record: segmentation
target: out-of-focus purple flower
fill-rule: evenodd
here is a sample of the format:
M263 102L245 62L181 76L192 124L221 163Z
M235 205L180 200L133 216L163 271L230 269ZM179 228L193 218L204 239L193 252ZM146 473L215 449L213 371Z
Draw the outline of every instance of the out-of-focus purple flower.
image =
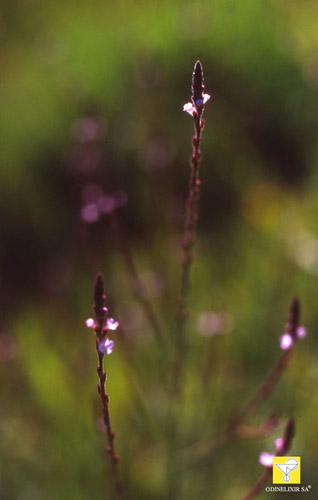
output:
M108 318L106 324L108 330L113 330L113 331L117 330L117 329L119 325L119 323L112 318Z
M268 467L272 467L273 463L273 458L276 454L276 456L285 455L288 450L289 450L294 433L294 419L290 418L287 423L284 430L283 435L275 440L275 455L266 452L262 452L259 457L259 461L263 466Z
M302 339L306 337L307 333L307 331L305 327L303 326L299 326L296 331L296 334L298 339Z
M98 349L100 352L100 353L108 355L112 353L114 346L114 341L107 338L105 338L98 343Z
M87 184L83 189L81 194L83 204L81 210L81 219L89 223L93 223L98 221L102 215L113 213L118 208L125 206L127 203L127 194L122 190L118 190L112 195L105 195L102 188L97 184Z
M85 321L86 327L90 328L94 328L95 326L95 322L93 318L89 318Z
M283 452L284 448L284 439L281 437L280 437L275 440L275 446L276 452L278 455Z
M263 466L268 467L272 467L273 463L273 459L274 455L266 452L262 452L259 457L259 461Z
M95 141L100 141L104 136L107 124L105 122L100 116L85 116L78 118L75 122L73 126L73 134L75 138L79 143L84 144Z
M290 333L284 333L280 338L280 346L282 350L287 350L291 349L294 343L294 341Z
M290 349L292 348L295 341L297 339L301 339L305 338L307 334L307 329L303 326L298 326L296 330L296 339L290 334L291 333L285 332L280 338L280 345L281 349L286 350Z
M203 313L199 316L197 324L198 326L198 331L203 335L208 337L216 335L221 335L225 334L229 332L233 329L233 324L234 320L231 314L225 311L218 312L209 312Z
M81 213L81 217L85 222L92 223L96 222L99 218L99 212L98 207L96 203L89 203L82 208Z
M108 309L105 305L103 308L103 311L106 315L108 313Z

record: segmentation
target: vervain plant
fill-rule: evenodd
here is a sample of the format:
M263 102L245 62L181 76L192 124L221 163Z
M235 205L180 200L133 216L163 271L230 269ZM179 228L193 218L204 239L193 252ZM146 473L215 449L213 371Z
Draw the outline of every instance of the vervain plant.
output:
M184 327L187 314L186 308L187 304L187 297L190 285L190 270L193 259L192 249L196 239L196 224L198 217L197 205L200 193L199 167L201 159L201 152L200 147L204 125L203 115L206 102L210 99L210 95L204 93L204 85L203 70L200 60L195 63L192 79L192 90L191 101L184 105L183 110L189 113L193 118L195 132L192 141L192 152L190 160L190 172L188 197L186 203L186 212L184 224L184 230L182 242L182 247L183 251L181 263L181 287L177 312L177 321L178 349L181 359L184 357L186 348L186 340L184 332Z
M282 437L277 438L275 441L275 454L263 453L260 455L259 460L265 467L265 470L263 474L247 494L242 500L250 500L256 497L261 491L263 487L270 478L272 474L273 464L273 458L275 455L280 456L284 456L289 451L294 434L295 430L295 426L294 419L290 418L287 423Z
M288 364L296 341L306 336L306 329L300 325L300 304L298 298L293 298L284 332L279 341L282 352L272 370L251 399L233 413L213 436L203 439L187 447L186 442L182 442L179 432L181 413L173 414L175 407L172 403L169 424L172 430L168 435L169 444L167 448L170 455L167 460L170 468L168 493L166 497L175 500L180 497L180 475L176 472L189 463L209 454L217 447L224 445L231 439L254 439L270 435L276 430L279 423L278 417L273 411L265 422L255 429L246 423L255 413L272 392ZM178 408L184 404L181 384L184 380L183 374L186 367L185 361L187 353L187 304L190 285L190 272L193 259L193 249L196 239L196 225L198 217L198 201L200 193L199 167L201 159L200 147L204 125L203 113L210 96L204 92L203 72L201 62L196 61L193 72L191 101L182 108L192 116L194 124L194 135L192 139L192 152L190 162L189 192L186 203L184 229L182 241L181 288L177 307L174 370L172 370L174 379L174 391L169 391L168 402L178 402ZM119 477L118 464L119 458L115 451L114 434L110 421L109 400L106 390L106 374L104 370L104 357L112 352L115 342L109 338L109 333L117 329L119 323L108 316L108 310L105 304L104 288L102 274L97 274L94 290L94 305L95 319L87 318L86 325L95 330L98 362L97 371L99 380L98 391L101 402L108 442L107 449L109 456L115 496L119 500L123 498L123 490ZM254 499L261 491L264 485L271 475L274 453L260 453L259 461L265 468L265 472L242 500ZM275 453L281 456L287 453L290 448L295 430L294 418L289 418L287 422L282 436L275 440ZM143 292L139 298L149 322L152 326L159 344L163 345L163 338L155 312ZM142 287L131 254L119 238L120 247L133 283ZM114 229L120 234L120 229L117 222Z
M108 442L106 449L110 459L111 471L111 476L114 488L115 497L119 500L123 498L123 489L119 477L118 468L119 456L116 454L114 441L115 437L115 433L112 428L110 416L109 403L109 397L106 391L106 381L107 377L104 368L104 356L112 353L114 345L114 341L109 338L109 332L117 330L118 322L112 318L108 318L108 309L105 305L106 296L104 292L103 276L99 273L96 278L94 289L94 303L93 308L96 320L89 318L86 321L86 327L94 329L96 337L96 349L98 361L97 372L99 381L98 386L98 393L100 398Z

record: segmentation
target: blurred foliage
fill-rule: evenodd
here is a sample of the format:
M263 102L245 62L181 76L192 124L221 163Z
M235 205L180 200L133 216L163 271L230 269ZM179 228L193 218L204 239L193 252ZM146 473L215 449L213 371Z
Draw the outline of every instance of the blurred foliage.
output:
M317 176L318 76L318 9L315 0L184 1L52 2L3 1L1 5L0 150L0 290L1 304L0 349L1 399L0 422L1 500L111 499L96 387L94 340L82 325L91 312L93 278L100 269L105 275L110 311L122 325L113 355L107 358L108 387L117 448L122 457L121 470L129 499L168 499L168 476L180 478L181 498L238 500L263 472L256 459L262 450L273 450L273 436L259 441L236 440L199 458L184 454L169 456L170 417L177 414L185 448L212 436L225 419L253 394L279 355L278 338L283 328L291 298L297 294L301 298L303 319L310 336L297 346L292 362L274 392L251 423L261 424L273 407L280 410L283 422L293 414L297 430L292 453L302 456L303 484L312 484L312 499L318 487L315 470L318 454L315 420L317 412L317 362L318 190ZM181 409L169 400L169 355L163 360L136 294L123 252L130 248L140 277L158 315L167 343L173 345L176 303L179 287L179 239L182 228L192 130L191 119L182 112L182 105L189 100L192 67L198 57L204 65L206 90L213 95L205 114L199 232L192 278L185 402ZM219 335L199 335L205 316L222 319ZM98 209L93 197L102 199Z

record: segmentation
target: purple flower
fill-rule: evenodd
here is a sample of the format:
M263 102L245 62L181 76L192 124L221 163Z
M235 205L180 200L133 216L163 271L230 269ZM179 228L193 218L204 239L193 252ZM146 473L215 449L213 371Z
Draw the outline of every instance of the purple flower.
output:
M98 207L96 203L89 203L84 206L81 210L81 216L82 220L88 223L93 223L99 220L99 214Z
M306 328L303 326L299 326L296 331L296 334L298 339L302 339L306 337L307 333Z
M263 466L268 467L273 467L273 456L278 456L285 455L288 450L289 450L294 433L294 419L290 418L287 423L282 437L277 438L275 441L275 455L271 454L266 452L262 452L259 457L259 461Z
M108 330L112 330L114 331L118 328L119 324L119 323L112 318L108 318L110 319L107 319L107 321L106 325Z
M275 440L275 444L276 452L278 455L283 452L284 448L284 439L281 437L280 437Z
M112 353L114 346L114 341L107 338L105 338L98 343L98 349L100 352L100 353L108 355Z
M192 116L197 112L196 107L201 107L212 97L208 94L203 94L203 102L201 98L196 101L196 105L193 105L192 102L190 102L186 103L183 107L183 111L187 112L188 113Z
M291 349L294 343L294 341L290 333L284 333L280 338L280 346L282 350L287 350Z
M259 461L263 466L268 467L272 467L273 463L273 459L274 455L266 452L262 452L259 457Z
M89 318L85 321L86 327L90 328L94 328L95 326L95 322L93 318Z
M307 329L303 326L298 326L296 330L296 338L295 338L290 334L292 333L285 332L280 338L280 345L281 349L286 350L288 350L292 348L294 343L296 339L301 339L305 338L307 334Z

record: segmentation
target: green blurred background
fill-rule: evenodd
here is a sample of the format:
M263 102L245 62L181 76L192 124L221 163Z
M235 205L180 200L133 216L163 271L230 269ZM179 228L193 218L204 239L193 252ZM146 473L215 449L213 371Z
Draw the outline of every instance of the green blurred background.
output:
M0 291L1 303L0 350L1 399L0 420L0 500L95 500L112 497L103 449L106 439L99 417L100 409L96 391L94 337L85 327L85 319L92 314L92 285L97 271L104 272L110 312L121 324L113 354L106 359L113 426L128 500L165 499L171 495L171 478L178 478L179 492L174 498L238 500L263 472L257 458L262 450L270 451L288 416L295 416L297 432L291 453L302 458L302 482L313 486L308 498L318 497L317 381L318 199L317 157L318 97L318 9L316 1L254 0L169 1L61 2L12 0L0 3L1 63L0 90ZM205 110L199 232L189 305L191 310L187 333L190 347L186 363L187 382L182 408L171 409L167 384L169 359L163 358L137 295L143 294L129 270L129 248L142 283L156 312L168 346L174 346L176 305L179 287L179 242L182 231L191 146L192 120L181 108L189 100L192 69L197 58L203 62L206 90L212 97ZM273 407L281 414L282 424L273 436L255 441L237 440L199 457L179 453L169 457L170 414L178 415L183 448L209 437L255 391L279 355L278 337L282 332L292 296L300 296L303 322L308 328L308 339L298 344L289 367L276 389L249 424L261 425ZM259 498L280 498L278 493L265 493Z

